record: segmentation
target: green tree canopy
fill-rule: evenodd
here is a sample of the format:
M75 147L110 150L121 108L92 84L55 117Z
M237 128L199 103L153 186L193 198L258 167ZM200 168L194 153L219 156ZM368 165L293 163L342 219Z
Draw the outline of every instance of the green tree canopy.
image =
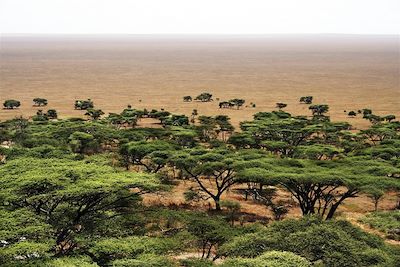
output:
M33 101L35 106L46 106L48 103L47 99L43 98L34 98Z
M74 237L91 229L98 223L103 223L114 215L128 212L139 199L140 194L160 188L158 180L154 176L143 174L117 172L111 167L90 163L60 159L56 161L52 159L23 158L10 161L0 167L0 179L2 186L0 193L0 199L2 203L6 203L7 208L13 210L24 208L43 218L44 222L52 226L55 233L55 250L59 253L63 253L76 247L76 241Z
M394 177L400 174L400 169L394 167L388 163L354 157L338 160L328 161L302 160L267 158L242 163L242 170L238 175L243 182L258 182L263 184L278 185L286 189L297 200L304 215L311 214L317 214L328 219L333 217L337 209L346 199L355 197L372 186L377 186L386 190L400 190L400 181Z
M20 101L11 99L7 100L5 100L3 104L4 108L7 109L12 109L17 108L21 105Z

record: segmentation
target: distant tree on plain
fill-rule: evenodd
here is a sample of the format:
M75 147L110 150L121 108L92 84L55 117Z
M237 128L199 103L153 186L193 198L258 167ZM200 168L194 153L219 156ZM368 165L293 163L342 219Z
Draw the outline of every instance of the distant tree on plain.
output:
M192 97L190 96L184 96L183 99L184 102L191 102L192 101Z
M49 119L57 119L58 117L57 111L54 109L49 109L46 114Z
M244 105L245 101L244 99L239 99L235 98L237 99L231 99L229 102L233 104L233 105L237 107L237 109L238 109Z
M196 101L207 102L213 101L212 96L212 94L205 92L203 93L202 93L195 98Z
M301 97L299 102L302 103L308 104L312 104L313 98L313 96L303 96Z
M219 108L232 108L236 106L237 110L238 109L244 105L245 101L244 99L239 99L235 98L237 99L232 99L228 101L225 101L219 102Z
M276 103L276 108L280 109L280 110L288 106L286 105L288 104L282 103Z
M48 102L48 100L43 98L35 98L33 99L34 105L35 106L47 106Z
M90 99L86 100L76 100L75 103L75 109L82 110L86 110L90 108L93 108L94 106L94 104L92 100Z
M387 115L383 117L384 120L390 122L391 122L391 121L396 119L396 116L391 114L389 115Z
M362 109L363 118L368 118L369 115L372 115L372 110L370 109L365 108L367 109Z
M350 111L349 113L348 111L348 116L350 117L354 117L358 114L354 111Z
M313 105L309 106L309 108L314 116L321 116L328 112L329 110L329 106L325 104L320 104L316 105Z
M5 100L3 104L4 108L7 109L12 109L20 107L21 104L20 101L16 100L10 99L9 100Z
M85 114L85 115L90 117L93 120L98 120L103 114L104 116L104 113L101 109L97 109L89 108Z
M233 103L231 103L227 101L223 101L219 103L219 108L229 108L233 107Z

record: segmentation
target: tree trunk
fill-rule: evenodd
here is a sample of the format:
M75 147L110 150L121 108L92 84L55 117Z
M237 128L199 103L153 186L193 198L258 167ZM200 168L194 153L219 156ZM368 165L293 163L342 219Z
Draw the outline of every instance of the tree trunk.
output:
M215 210L217 211L221 211L220 201L220 197L218 196L217 196L213 198L215 202Z
M375 200L374 203L374 210L375 212L378 211L378 204L379 200Z

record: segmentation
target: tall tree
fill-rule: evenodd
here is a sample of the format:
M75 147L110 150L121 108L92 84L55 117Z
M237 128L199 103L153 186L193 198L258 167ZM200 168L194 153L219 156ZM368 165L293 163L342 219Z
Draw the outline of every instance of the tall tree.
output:
M239 158L239 154L231 152L227 150L212 150L197 149L193 150L186 150L177 152L170 160L172 165L181 170L184 178L192 180L196 182L199 190L205 193L214 200L216 210L221 210L220 201L222 194L228 190L232 185L236 183L236 176L235 163Z
M11 161L0 167L0 173L2 185L0 192L2 201L10 209L17 210L21 208L25 208L43 218L46 223L52 226L55 232L55 244L54 248L56 253L63 254L76 248L77 244L76 236L84 232L89 231L97 224L101 224L113 217L130 211L133 204L140 200L140 195L146 192L155 190L159 187L158 180L153 176L144 174L119 172L110 167L80 161L24 158ZM129 190L133 187L137 190Z
M400 174L400 169L396 168L389 164L363 158L349 158L341 160L331 161L326 161L282 159L271 158L250 162L243 163L242 170L238 175L241 181L249 181L281 186L289 192L298 202L303 215L316 214L327 219L332 219L338 208L346 199L357 197L360 193L368 191L370 187L378 186L387 190L400 190L400 184L399 180L394 178L392 174Z
M173 150L173 145L165 141L161 140L156 140L151 142L145 141L130 142L122 145L119 151L124 165L128 170L131 163L132 164L138 166L144 167L147 172L151 172L156 173L159 171L167 164L169 157Z

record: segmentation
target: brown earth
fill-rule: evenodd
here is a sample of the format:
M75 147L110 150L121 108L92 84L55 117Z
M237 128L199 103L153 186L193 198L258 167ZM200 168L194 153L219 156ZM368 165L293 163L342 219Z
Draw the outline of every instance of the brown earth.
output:
M180 208L192 210L196 210L209 211L209 209L214 207L214 203L212 199L196 202L185 202L184 194L190 187L196 187L196 183L189 181L174 181L177 183L170 192L163 192L155 194L146 194L143 200L145 205L158 206L164 206L174 208ZM235 185L223 195L222 200L228 200L240 203L240 210L237 216L243 218L234 222L237 224L241 223L253 222L268 223L274 221L272 211L264 205L254 200L250 197L246 201L244 195L237 192L236 189L245 189L246 185ZM395 245L400 245L399 241L385 238L385 234L358 221L363 216L370 212L374 212L374 206L372 200L365 195L361 195L357 197L348 199L339 208L336 214L337 218L346 220L366 231L384 238L386 242ZM398 195L394 192L390 192L385 195L379 203L378 210L393 210L396 206L398 199ZM293 201L286 218L301 218L301 211L295 201ZM278 189L277 196L274 201L283 200L290 203L292 199L288 192Z
M0 110L0 121L20 115L33 116L38 108L32 107L32 98L43 97L49 100L49 108L57 109L61 117L82 116L83 112L73 110L74 100L92 98L96 106L107 112L120 112L128 103L137 108L164 108L172 112L190 114L193 109L198 109L200 114L210 115L225 114L230 115L235 126L240 121L250 119L255 112L273 110L276 102L288 103L287 111L296 114L309 114L308 107L297 102L300 96L313 95L316 103L326 103L330 105L330 114L333 120L347 120L360 129L370 124L359 117L350 120L344 111L372 108L376 114L394 114L400 117L400 56L399 36L312 35L219 36L102 36L2 36L0 43L0 103L9 98L22 101L22 107L17 110ZM210 92L222 101L234 98L245 98L247 103L256 102L257 108L245 107L240 110L222 110L218 108L218 101L207 103L184 103L181 98L185 95L195 96L204 91Z

